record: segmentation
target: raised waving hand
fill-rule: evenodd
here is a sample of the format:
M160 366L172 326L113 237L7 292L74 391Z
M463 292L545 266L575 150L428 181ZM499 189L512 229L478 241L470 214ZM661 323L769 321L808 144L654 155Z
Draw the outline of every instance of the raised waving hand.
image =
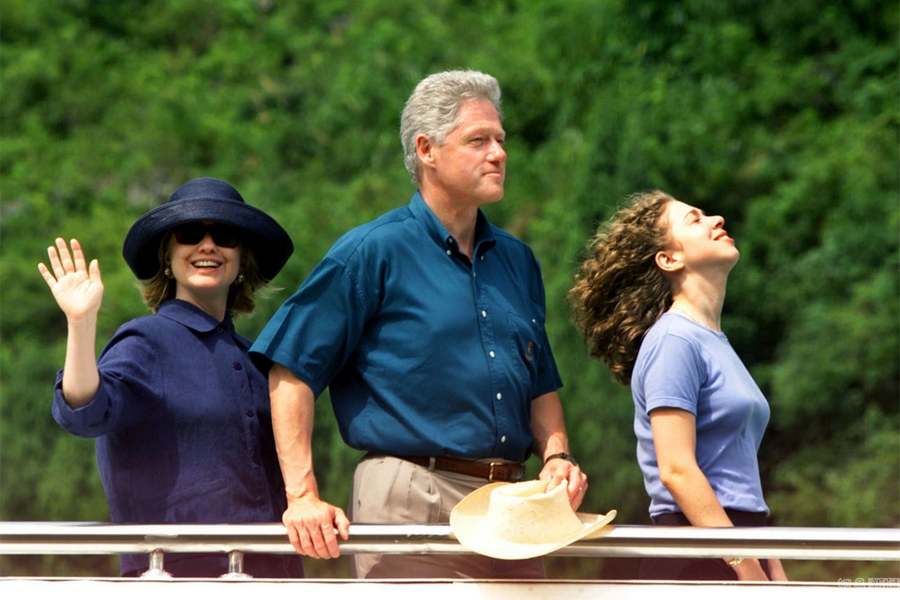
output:
M97 315L102 301L103 289L98 262L95 258L87 265L79 241L71 239L71 253L63 238L57 238L54 245L47 249L52 272L41 262L38 269L68 321L68 334L62 386L64 398L69 405L75 408L86 405L94 396L99 386L99 374L97 368L95 349Z
M102 301L103 289L98 262L95 258L87 265L80 243L75 239L71 239L71 253L63 238L57 238L54 246L48 247L48 256L52 271L41 262L37 268L47 284L57 303L70 321L76 321L97 315Z

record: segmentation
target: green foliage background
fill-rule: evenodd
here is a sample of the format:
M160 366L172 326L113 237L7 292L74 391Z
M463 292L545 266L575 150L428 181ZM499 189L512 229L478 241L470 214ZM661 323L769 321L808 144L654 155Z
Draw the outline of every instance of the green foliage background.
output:
M93 442L64 434L49 417L52 380L64 357L65 322L35 268L54 236L79 237L91 256L100 257L106 288L98 342L101 346L119 324L145 311L119 249L130 223L189 178L207 174L231 180L250 202L272 213L292 234L297 250L254 315L238 324L251 338L342 232L406 201L413 190L402 166L398 129L401 106L419 78L437 70L465 67L491 72L503 85L509 156L507 197L488 216L530 244L542 262L548 299L548 329L566 385L562 391L574 450L593 480L585 510L619 509L618 523L645 523L647 502L634 455L631 398L585 350L570 322L565 297L586 238L628 193L656 187L725 217L743 255L730 283L724 328L771 401L772 419L761 453L765 489L778 524L801 526L897 527L900 523L898 255L898 3L874 0L765 2L742 0L525 1L316 0L62 1L7 0L0 5L0 188L2 215L0 279L0 520L106 520L106 505L93 463ZM316 467L325 498L345 504L356 453L342 445L328 402L320 401L315 438ZM0 569L89 574L113 572L112 559L0 559ZM788 563L792 577L899 576L896 564ZM551 575L612 576L623 566L610 561L552 561ZM344 574L346 564L307 562L310 574Z

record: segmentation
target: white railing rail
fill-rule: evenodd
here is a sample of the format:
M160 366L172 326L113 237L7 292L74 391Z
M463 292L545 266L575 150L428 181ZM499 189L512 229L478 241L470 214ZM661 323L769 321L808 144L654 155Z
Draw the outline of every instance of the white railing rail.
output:
M712 558L724 556L816 560L900 561L900 529L765 527L705 528L621 525L609 527L604 537L594 540L577 542L553 553L558 556L591 557L681 557ZM240 552L293 553L282 524L201 525L197 524L149 525L123 525L88 522L0 522L0 555L29 554L33 555L210 552ZM350 540L339 542L342 554L376 553L397 554L469 554L453 537L448 525L381 525L355 524L350 526Z

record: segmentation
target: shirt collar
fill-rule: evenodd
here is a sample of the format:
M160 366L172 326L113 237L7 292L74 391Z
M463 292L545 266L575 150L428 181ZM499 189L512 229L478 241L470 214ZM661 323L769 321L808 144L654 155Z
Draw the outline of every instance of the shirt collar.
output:
M164 301L159 307L158 314L177 322L186 327L198 333L208 333L214 330L220 325L226 330L233 330L233 325L231 318L227 316L222 322L217 321L214 317L192 304L178 299Z
M410 210L416 218L424 225L427 232L434 241L443 248L457 247L457 242L423 199L419 191L412 196L409 206ZM482 244L493 245L495 241L493 230L486 216L481 209L478 209L476 221L474 245L476 248Z

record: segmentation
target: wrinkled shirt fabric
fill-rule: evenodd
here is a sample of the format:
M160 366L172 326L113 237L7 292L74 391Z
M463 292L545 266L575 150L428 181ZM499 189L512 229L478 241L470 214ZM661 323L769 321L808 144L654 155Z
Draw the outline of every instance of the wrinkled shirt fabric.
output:
M280 523L285 506L284 486L279 470L272 433L267 381L268 363L248 355L249 341L236 333L230 318L220 322L194 305L178 300L163 302L156 314L131 320L120 327L98 358L100 386L89 404L73 410L65 401L62 392L62 369L57 376L52 416L63 429L76 435L95 438L97 464L109 505L111 520L116 523ZM165 569L177 575L227 573L227 555L194 555L171 553L165 559ZM247 556L246 569L256 576L287 577L303 576L299 556ZM147 569L147 556L123 555L122 573L138 573Z
M341 435L350 446L371 452L404 456L452 456L477 459L491 457L520 461L528 457L533 441L530 423L532 399L562 386L544 326L545 300L540 268L530 248L514 237L489 223L483 212L478 212L472 261L460 251L458 244L417 192L408 204L352 230L339 239L293 295L277 310L250 350L286 367L307 384L317 396L328 386Z

